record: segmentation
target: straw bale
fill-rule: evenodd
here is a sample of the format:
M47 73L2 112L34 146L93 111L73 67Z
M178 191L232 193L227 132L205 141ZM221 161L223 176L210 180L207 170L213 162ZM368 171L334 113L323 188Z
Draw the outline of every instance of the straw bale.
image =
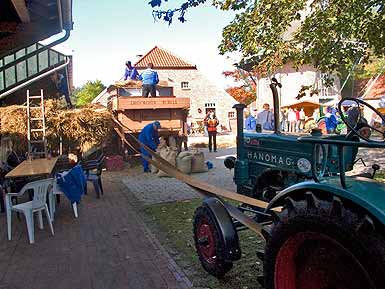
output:
M111 132L112 124L111 114L106 110L102 111L91 105L81 108L73 109L69 110L62 107L59 101L50 99L45 101L46 133L49 147L58 148L59 138L61 136L65 142L72 144L74 146L79 146L82 152L92 146L99 145L108 137ZM19 142L22 139L23 146L26 146L27 132L27 115L26 106L15 105L0 108L0 134L10 136ZM37 110L32 110L32 117L37 116Z

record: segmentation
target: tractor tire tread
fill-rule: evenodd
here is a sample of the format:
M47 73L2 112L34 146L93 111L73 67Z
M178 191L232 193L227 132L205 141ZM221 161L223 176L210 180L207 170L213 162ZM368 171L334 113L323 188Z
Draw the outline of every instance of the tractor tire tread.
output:
M275 262L279 249L290 236L296 233L306 231L313 231L324 234L337 240L355 256L368 272L376 287L376 289L385 288L385 239L383 236L384 228L377 225L365 210L349 203L344 203L340 198L335 197L330 201L317 198L315 194L311 192L306 192L303 198L294 200L289 197L286 198L282 211L273 219L273 224L264 227L262 233L266 240L266 244L264 258L265 289L274 289L274 274Z

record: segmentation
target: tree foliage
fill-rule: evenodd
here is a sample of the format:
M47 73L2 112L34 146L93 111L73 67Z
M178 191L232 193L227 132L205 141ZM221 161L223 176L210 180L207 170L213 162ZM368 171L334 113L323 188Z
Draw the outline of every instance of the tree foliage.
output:
M225 90L236 100L241 103L248 105L255 101L256 97L256 83L253 79L253 75L241 69L239 69L232 71L227 71L223 72L224 76L232 79L234 82L240 84L229 88Z
M377 59L373 59L369 62L363 65L358 66L354 73L355 78L358 79L367 79L372 77L376 77L379 73L380 75L384 74L385 76L385 59L381 59L375 58Z
M361 58L361 63L366 63L370 56L384 57L385 53L385 5L383 0L241 0L211 0L212 4L223 10L235 10L237 14L231 23L224 28L222 41L219 48L222 54L230 52L241 52L243 58L241 62L254 64L254 68L258 73L265 74L273 72L284 63L291 63L296 67L308 63L323 72L333 72L348 69ZM206 2L205 0L190 0L182 3L180 7L166 11L155 11L155 15L171 23L173 16L178 14L183 17L179 21L185 22L185 12L190 8ZM153 7L162 5L162 0L153 0L149 2Z
M75 99L77 107L78 106L83 106L92 102L93 99L105 89L105 87L101 81L100 80L96 80L94 81L87 81L82 87L78 88L76 88L73 94L73 99Z

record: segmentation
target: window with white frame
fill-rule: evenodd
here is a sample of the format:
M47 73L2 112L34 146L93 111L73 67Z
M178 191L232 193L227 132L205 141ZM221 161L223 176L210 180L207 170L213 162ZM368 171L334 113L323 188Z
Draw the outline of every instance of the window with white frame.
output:
M214 111L215 113L216 109L216 104L214 103L205 103L205 111L206 115L209 111Z
M189 84L190 83L186 81L182 81L184 82L181 82L181 88L184 89L190 89Z

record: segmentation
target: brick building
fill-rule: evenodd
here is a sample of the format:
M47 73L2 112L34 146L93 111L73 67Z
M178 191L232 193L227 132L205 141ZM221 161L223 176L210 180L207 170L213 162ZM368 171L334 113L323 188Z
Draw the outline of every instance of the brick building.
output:
M155 46L137 61L135 65L139 73L145 69L148 63L153 63L155 69L158 73L161 82L167 82L169 86L173 87L173 94L177 97L190 97L190 114L193 120L203 119L207 111L211 110L215 110L217 116L222 126L229 128L229 120L235 118L235 111L231 108L236 102L225 90L217 86L211 82L197 69L196 65L192 64L169 51L165 49ZM108 98L107 90L99 95L93 102L105 105Z
M154 69L158 72L160 80L168 81L169 85L173 86L175 97L190 97L190 115L194 118L198 119L204 117L205 113L211 109L215 110L217 116L221 124L227 126L228 119L234 117L234 111L232 107L236 102L225 90L212 83L197 69L196 65L192 64L170 52L165 49L155 46L149 52L139 59L135 65L139 72L146 68L148 63L153 63Z

